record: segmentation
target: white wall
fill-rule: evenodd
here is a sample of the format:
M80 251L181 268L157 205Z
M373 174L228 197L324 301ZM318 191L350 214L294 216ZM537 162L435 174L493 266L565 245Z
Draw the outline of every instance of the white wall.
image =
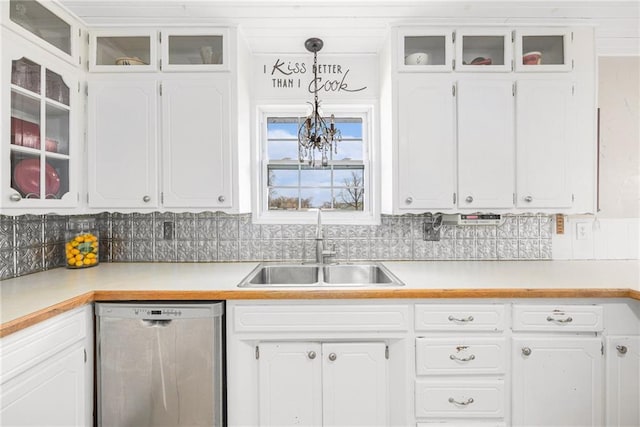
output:
M565 235L553 235L553 259L640 259L640 56L629 56L625 57L599 57L599 71L598 104L600 111L599 194L599 210L596 216L574 217L566 218Z

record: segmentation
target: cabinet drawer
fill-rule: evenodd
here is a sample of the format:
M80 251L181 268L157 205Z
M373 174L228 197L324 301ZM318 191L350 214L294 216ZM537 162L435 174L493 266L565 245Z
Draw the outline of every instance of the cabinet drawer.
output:
M416 424L416 427L506 427L505 423L501 421L487 421L467 420L462 421L455 421L451 423L443 423L439 421L429 422L420 422Z
M513 331L583 331L587 332L603 330L603 310L602 306L587 305L564 305L560 306L546 305L513 305Z
M504 328L504 305L477 305L473 304L467 305L455 305L451 304L437 305L421 305L419 304L415 306L415 327L416 331L447 331L454 330L459 331L463 330L468 331L502 331Z
M502 338L462 337L458 338L416 338L416 369L417 375L465 374L504 374L506 364L506 340Z
M417 380L415 386L416 417L431 417L454 418L466 417L481 418L502 418L504 414L504 384L503 380L462 381L442 379L437 381Z
M57 353L67 347L85 338L88 330L88 322L91 317L91 306L85 306L60 315L36 325L30 327L4 338L0 342L0 360L2 361L0 369L0 384Z
M408 306L402 305L369 305L365 306L351 305L297 305L293 306L285 305L261 305L241 306L234 307L233 325L235 332L286 331L406 331L409 326Z

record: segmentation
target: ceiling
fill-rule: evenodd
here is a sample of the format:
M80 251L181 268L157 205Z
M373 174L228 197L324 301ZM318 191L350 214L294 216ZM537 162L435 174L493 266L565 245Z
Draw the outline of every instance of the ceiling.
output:
M640 55L640 5L639 1L585 0L552 1L542 0L477 0L473 1L451 0L320 0L235 0L141 0L121 1L99 0L57 0L69 11L89 26L140 25L166 26L170 25L189 26L218 24L239 26L254 53L304 53L304 39L313 36L324 38L326 53L377 52L384 43L390 25L422 23L449 25L454 24L506 24L565 25L570 23L595 25L598 55Z

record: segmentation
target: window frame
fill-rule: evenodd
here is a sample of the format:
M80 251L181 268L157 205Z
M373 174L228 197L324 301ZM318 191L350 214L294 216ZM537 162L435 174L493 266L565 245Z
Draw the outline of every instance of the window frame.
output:
M310 107L299 105L262 105L257 107L257 131L254 150L256 157L256 170L254 182L254 195L253 222L260 224L314 224L317 219L317 208L311 208L307 210L268 210L268 169L269 161L267 157L267 125L269 117L304 117L310 113ZM330 224L357 224L362 225L379 223L379 200L377 196L377 171L373 169L373 165L380 163L376 161L377 151L377 136L374 130L374 105L346 104L348 105L325 105L320 108L326 113L334 114L336 118L344 117L353 118L358 118L362 120L363 165L364 207L362 211L355 211L323 209L322 214L323 223ZM339 165L341 161L335 161L334 165Z

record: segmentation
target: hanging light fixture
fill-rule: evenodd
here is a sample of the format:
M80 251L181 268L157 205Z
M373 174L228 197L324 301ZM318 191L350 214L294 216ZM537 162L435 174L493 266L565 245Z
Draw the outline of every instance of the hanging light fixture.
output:
M314 99L313 103L309 102L312 106L312 111L306 118L301 125L298 132L298 139L299 161L302 163L307 161L309 165L317 166L316 159L316 154L321 155L321 166L327 166L330 154L332 151L337 155L337 142L341 140L341 135L340 130L336 128L334 115L332 114L330 118L330 122L328 126L321 114L319 108L320 103L318 99L317 52L321 50L323 46L323 41L318 38L311 38L305 41L305 48L314 54L313 73L313 87Z

